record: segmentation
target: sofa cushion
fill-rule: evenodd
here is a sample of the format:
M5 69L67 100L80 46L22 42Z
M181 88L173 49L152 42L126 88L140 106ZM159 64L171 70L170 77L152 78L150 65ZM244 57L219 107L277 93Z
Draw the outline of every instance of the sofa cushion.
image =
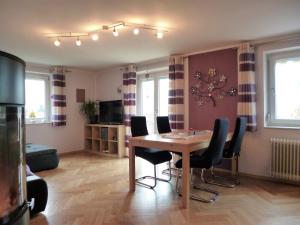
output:
M30 168L32 172L36 172L44 170L52 169L57 168L57 167L59 163L59 159L57 154L57 150L54 148L42 145L32 144L27 144L26 147L26 161Z
M26 147L26 154L27 158L29 156L35 156L48 154L55 153L58 151L55 148L46 146L45 145L31 144L27 144Z

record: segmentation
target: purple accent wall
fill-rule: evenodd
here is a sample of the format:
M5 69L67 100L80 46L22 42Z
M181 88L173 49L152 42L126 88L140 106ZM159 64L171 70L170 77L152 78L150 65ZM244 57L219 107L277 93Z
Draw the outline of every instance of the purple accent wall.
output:
M230 124L230 131L234 130L236 115L237 117L237 108L238 96L227 96L220 100L216 100L216 106L215 108L211 102L202 106L198 106L195 96L191 94L190 89L198 82L194 79L194 75L196 71L200 71L202 73L207 73L209 68L215 68L219 72L227 77L228 81L225 90L232 88L230 87L238 88L237 53L237 49L227 49L218 51L206 53L195 55L189 57L189 128L198 129L212 129L214 124L214 120L219 117L228 117Z

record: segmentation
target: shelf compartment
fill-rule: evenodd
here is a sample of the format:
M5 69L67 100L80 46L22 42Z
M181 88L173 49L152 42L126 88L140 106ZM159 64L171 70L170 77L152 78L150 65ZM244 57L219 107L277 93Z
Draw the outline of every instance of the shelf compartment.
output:
M109 153L109 146L108 141L104 140L101 140L101 152L104 153Z
M108 139L108 135L109 129L108 127L102 127L100 128L101 130L101 139L105 141L109 140Z
M96 152L100 152L100 148L101 144L100 141L96 140L93 140L92 143L92 150Z
M87 138L91 139L92 137L92 127L88 126L86 126L85 129L84 133L85 137L86 138Z
M91 152L92 148L92 140L88 139L85 139L85 150L90 150Z
M108 142L108 147L110 155L111 154L118 154L118 143L116 142Z
M98 127L93 127L92 130L92 138L95 139L100 139L100 128Z
M113 141L117 141L118 139L118 129L116 128L110 127L108 130L108 140Z

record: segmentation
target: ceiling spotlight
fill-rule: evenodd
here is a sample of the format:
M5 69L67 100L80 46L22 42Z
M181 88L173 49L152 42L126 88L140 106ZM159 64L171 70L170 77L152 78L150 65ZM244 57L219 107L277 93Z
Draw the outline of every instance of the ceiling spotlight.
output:
M79 36L76 41L76 46L79 46L77 47L81 46L82 43L80 39L79 40Z
M164 32L159 30L157 30L156 35L156 36L158 39L162 39L164 36Z
M115 27L114 26L113 32L113 36L117 37L119 34Z
M54 45L57 47L58 47L62 44L61 43L58 38L54 41Z
M138 35L140 31L139 28L134 28L133 30L133 34L136 35Z
M99 38L98 34L96 33L94 33L94 35L93 33L91 37L93 41L97 41Z

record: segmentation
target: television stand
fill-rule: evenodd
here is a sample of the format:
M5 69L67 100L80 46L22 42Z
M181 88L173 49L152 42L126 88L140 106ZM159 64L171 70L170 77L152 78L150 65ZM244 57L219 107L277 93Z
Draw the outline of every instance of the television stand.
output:
M115 125L105 123L107 124L86 124L85 127L84 138L85 146L85 150L89 151L89 152L98 154L100 155L113 156L121 158L125 156L125 125Z

